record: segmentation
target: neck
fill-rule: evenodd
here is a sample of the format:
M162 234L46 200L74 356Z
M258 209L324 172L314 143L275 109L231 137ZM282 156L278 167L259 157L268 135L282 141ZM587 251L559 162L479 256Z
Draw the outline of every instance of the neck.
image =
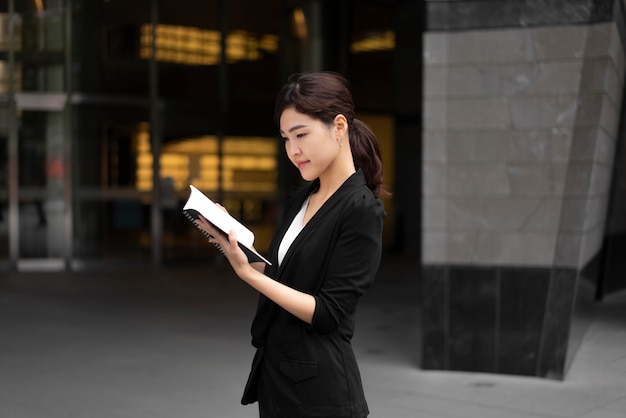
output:
M350 176L356 172L356 171L349 147L344 144L342 150L332 165L319 179L320 183L319 188L316 193L324 200L331 196Z

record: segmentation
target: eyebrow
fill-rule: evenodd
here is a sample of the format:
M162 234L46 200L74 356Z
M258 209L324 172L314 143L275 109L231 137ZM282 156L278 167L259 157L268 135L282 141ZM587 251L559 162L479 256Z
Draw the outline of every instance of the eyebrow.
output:
M298 129L306 127L306 125L302 124L298 125L296 125L290 128L288 131L290 133ZM281 134L284 133L281 129L280 132Z

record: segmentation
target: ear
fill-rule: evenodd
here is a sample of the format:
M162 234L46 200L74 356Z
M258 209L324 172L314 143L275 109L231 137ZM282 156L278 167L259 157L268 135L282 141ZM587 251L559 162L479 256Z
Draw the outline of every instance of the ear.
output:
M348 130L348 124L347 120L343 114L338 114L334 119L334 126L337 132L338 138L338 139L343 138L344 134L346 134Z

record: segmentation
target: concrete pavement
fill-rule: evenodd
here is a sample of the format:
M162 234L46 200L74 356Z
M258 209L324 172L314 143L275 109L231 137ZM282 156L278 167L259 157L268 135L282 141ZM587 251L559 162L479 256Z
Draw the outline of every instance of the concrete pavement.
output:
M239 402L253 353L249 340L249 328L256 304L256 293L237 279L225 267L208 263L204 265L169 267L161 269L137 268L61 273L0 273L0 418L244 418L257 416L256 406L242 406ZM475 418L626 418L626 293L610 297L595 308L595 314L564 381L525 377L468 373L427 371L419 369L419 288L411 264L385 260L377 282L361 303L354 345L359 360L372 418Z

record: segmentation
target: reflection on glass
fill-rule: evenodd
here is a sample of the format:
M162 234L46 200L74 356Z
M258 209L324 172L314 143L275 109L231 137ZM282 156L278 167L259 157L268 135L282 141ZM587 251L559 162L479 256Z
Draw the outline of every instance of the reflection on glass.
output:
M14 75L16 83L14 87L16 91L64 91L64 53L65 27L63 2L48 2L45 8L37 2L16 2L16 11L10 18L8 14L2 16L3 24L6 19L6 26L3 25L0 35L5 41L0 41L0 46L3 50L8 46L16 52L16 71ZM9 42L9 18L13 26L13 43Z

